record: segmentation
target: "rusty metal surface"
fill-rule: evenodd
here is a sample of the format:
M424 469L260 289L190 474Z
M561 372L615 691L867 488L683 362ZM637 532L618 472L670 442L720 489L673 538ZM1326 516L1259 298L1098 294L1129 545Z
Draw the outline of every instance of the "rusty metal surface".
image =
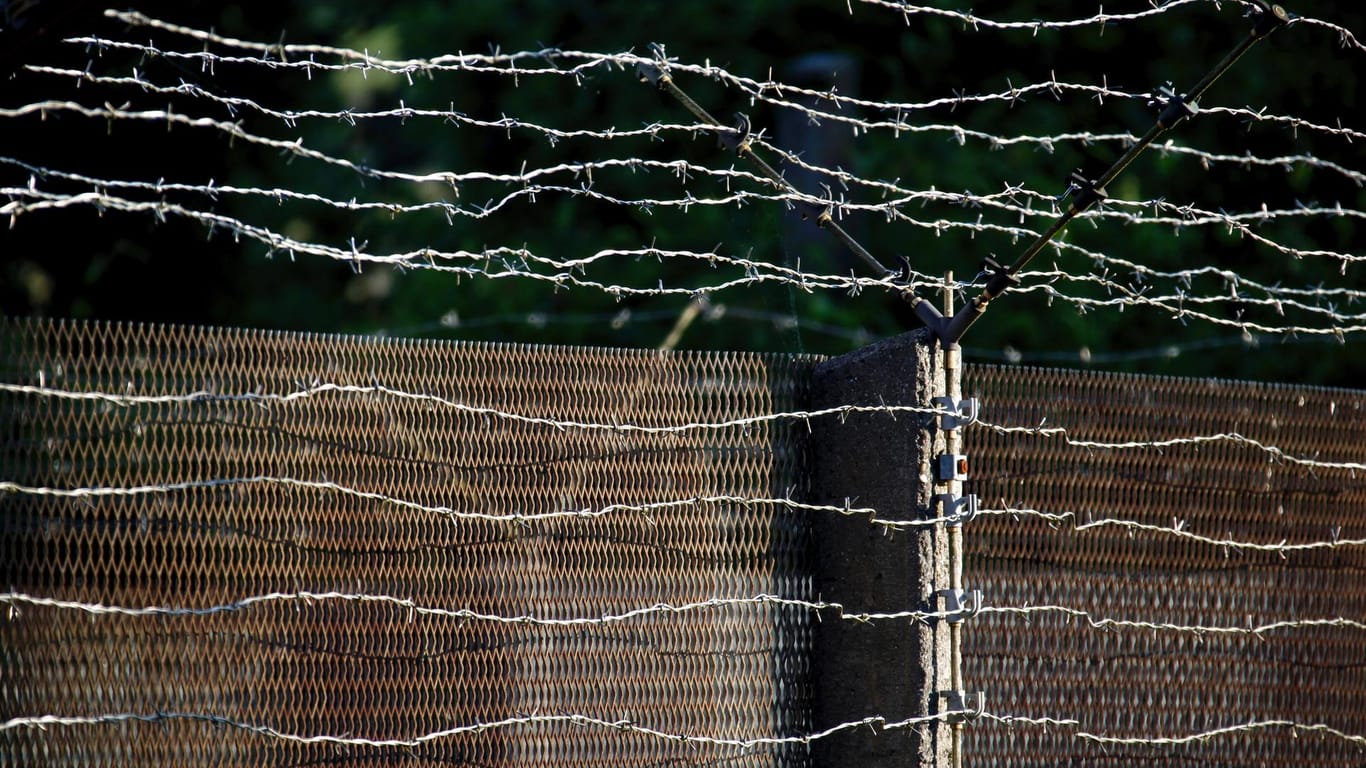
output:
M1183 745L1098 744L1074 738L1077 731L1123 738L1177 737L1257 720L1325 724L1350 734L1366 734L1366 633L1357 628L1297 626L1256 636L1093 627L1055 614L982 615L965 631L964 676L972 687L986 689L991 712L1077 720L1079 725L1044 728L981 723L967 729L967 750L975 764L1001 766L1154 762L1188 765L1346 765L1365 760L1361 747L1331 737L1279 728L1234 733ZM1071 523L987 515L969 524L964 577L996 606L1067 605L1093 615L1183 625L1247 627L1277 621L1339 616L1366 621L1366 554L1361 547L1259 552L1116 527L1075 531ZM1194 532L1211 538L1291 544L1366 538L1366 477L1359 471L1298 465L1232 440L1154 448L1103 449L1070 447L1061 439L998 434L979 428L966 436L975 471L972 486L987 508L1018 507L1079 514L1079 523L1110 517ZM999 424L1065 427L1073 439L1123 443L1233 432L1321 462L1362 462L1366 452L1366 392L978 365L966 368L964 392L981 397L983 418Z
M387 340L196 328L0 321L0 381L64 391L148 395L292 393L331 383L356 387L282 401L203 399L133 404L0 392L1 479L29 487L155 489L131 495L70 497L0 492L0 575L7 590L94 604L201 608L279 591L393 595L421 605L506 617L576 618L731 596L775 594L812 599L806 514L764 504L701 503L541 521L492 520L491 516L685 501L711 495L775 498L803 493L804 422L776 420L714 430L623 432L502 418L499 412L558 422L675 426L803 409L814 359L740 354L688 354ZM498 765L804 765L804 746L741 749L570 723L541 721L439 736L444 729L529 716L575 714L681 734L751 739L810 731L811 613L767 604L650 615L618 623L559 626L426 615L384 602L288 599L210 615L126 616L23 604L0 616L0 724L14 717L134 714L146 719L0 730L0 765L386 765L398 762ZM978 720L965 729L968 763L1001 766L1120 763L1341 765L1361 760L1361 749L1343 740L1276 727L1176 745L1092 743L1077 732L1151 741L1266 719L1328 725L1350 734L1366 733L1366 632L1351 627L1297 626L1260 635L1178 632L1163 624L1236 627L1338 616L1366 621L1366 553L1359 547L1261 552L1120 527L1074 528L1030 516L981 515L965 528L965 581L996 607L1060 605L1159 627L1099 629L1058 614L982 614L964 625L964 682L986 692L991 713L1075 720L1051 729ZM1366 478L1360 471L1296 464L1237 441L1107 450L976 426L966 433L973 488L987 508L1016 507L1173 527L1213 538L1292 544L1366 538ZM1063 426L1074 439L1123 443L1233 432L1320 462L1361 462L1366 439L1366 396L1362 392L969 365L964 388L993 424ZM291 738L407 739L439 734L414 745L357 745ZM241 480L177 489L176 482ZM477 517L436 514L438 506Z
M525 715L578 714L678 733L750 738L801 733L809 728L806 678L810 615L766 604L650 616L614 624L558 627L425 616L385 603L294 600L199 616L116 616L29 605L0 617L0 722L16 716L142 713L152 720L8 730L0 734L0 765L389 765L395 762L538 766L802 763L804 750L760 746L739 755L736 750L564 723L514 725L394 747L301 743L261 732L158 714L204 713L291 734L397 739ZM69 498L0 493L0 568L7 589L75 601L130 606L208 606L273 592L330 591L398 596L425 605L506 616L591 617L658 604L770 593L809 598L804 517L768 504L699 503L595 517L521 522L457 519L368 497L256 481L128 496ZM59 488L151 486L223 478L289 478L331 483L362 492L488 515L649 504L713 495L779 497L801 491L801 426L780 422L660 434L586 430L512 421L390 395L333 392L287 402L231 401L125 405L0 393L4 478L27 486ZM3 382L79 391L136 394L291 392L323 382L437 395L453 402L547 419L665 426L794 410L809 376L810 358L466 344L214 329L9 320L0 322Z

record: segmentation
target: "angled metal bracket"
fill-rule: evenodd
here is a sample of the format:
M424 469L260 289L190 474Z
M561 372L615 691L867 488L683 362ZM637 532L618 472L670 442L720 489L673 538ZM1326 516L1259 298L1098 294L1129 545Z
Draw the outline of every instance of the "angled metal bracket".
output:
M966 398L959 401L947 396L932 398L932 404L946 411L941 417L941 428L946 431L952 431L973 423L978 419L980 404L977 398Z
M936 494L936 499L940 508L940 517L945 518L945 526L954 527L960 526L974 519L979 510L979 497L975 494L957 495L950 493Z
M1170 129L1183 120L1198 113L1200 109L1195 101L1188 101L1183 94L1179 94L1175 91L1172 83L1168 81L1165 85L1158 88L1150 98L1148 105L1162 107L1158 120L1159 125L1166 129Z
M942 713L946 715L949 723L961 723L979 718L985 711L985 695L982 691L967 692L960 690L939 692L938 696L943 703Z
M934 592L931 596L932 604L929 608L929 612L936 613L942 612L947 623L954 624L975 616L979 613L983 603L983 592L977 589L968 590L940 589ZM935 604L942 597L944 607L941 609Z

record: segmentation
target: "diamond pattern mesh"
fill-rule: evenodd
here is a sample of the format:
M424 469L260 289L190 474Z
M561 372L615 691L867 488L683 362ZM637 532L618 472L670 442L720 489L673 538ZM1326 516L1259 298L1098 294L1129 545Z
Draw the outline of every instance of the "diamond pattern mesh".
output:
M991 712L1076 719L1086 732L1118 737L1182 736L1259 720L1326 724L1351 734L1366 734L1366 633L1355 627L1287 628L1256 636L1091 628L1085 622L1053 615L1018 616L982 615L964 633L964 676L970 686L986 688ZM964 578L994 606L1067 605L1102 616L1184 625L1259 626L1276 621L1338 617L1366 621L1366 554L1361 547L1260 553L1110 526L1074 532L1070 523L988 516L968 524ZM1161 448L1100 450L1068 446L1062 439L1003 435L979 428L966 434L976 470L973 485L986 507L1010 506L1079 514L1079 523L1113 517L1235 540L1286 544L1366 538L1366 475L1346 469L1312 468L1276 459L1263 450L1226 441ZM1324 463L1366 460L1366 392L975 365L966 370L964 392L980 396L984 417L997 424L1063 426L1074 439L1118 443L1233 432ZM1073 759L1100 766L1138 761L1197 765L1354 765L1366 758L1361 748L1339 739L1272 728L1175 746L1100 745L1076 739L1072 728L1007 727L984 722L966 729L967 752L975 761L996 766L1053 765Z
M118 487L134 494L76 497L0 493L0 570L12 591L105 605L208 607L275 592L389 595L426 607L553 619L597 617L649 606L768 594L809 598L804 518L775 505L688 501L709 496L772 498L801 492L802 428L783 422L651 434L531 423L395 393L422 393L453 403L549 420L668 426L793 411L808 378L809 358L463 344L210 329L6 320L0 327L5 382L65 390L144 395L289 393L329 384L352 387L282 402L221 399L127 405L13 392L0 395L3 479L33 488ZM546 718L573 714L678 733L746 739L808 730L806 676L811 616L771 604L652 614L616 623L559 626L431 615L389 602L324 598L268 600L227 612L185 616L92 615L67 608L23 605L0 619L0 722L16 716L134 714L141 719L0 731L0 765L388 765L398 762L536 766L802 763L803 751L758 747L747 752ZM678 505L536 521L455 517L432 508L491 517L681 501ZM444 735L446 729L529 716L538 721ZM294 740L297 735L397 741L389 746Z
M200 608L285 593L235 610L197 615L93 615L69 608L20 604L0 618L0 717L128 715L95 723L0 730L0 765L387 765L400 762L493 765L805 765L805 748L760 746L747 750L556 718L572 714L680 734L749 739L809 732L812 614L767 603L650 614L622 621L552 626L513 618L572 619L765 593L812 600L804 511L704 497L778 498L803 493L805 424L778 420L714 429L635 431L583 428L582 423L672 427L802 409L814 359L401 341L189 328L5 320L0 326L3 382L72 391L206 397L137 404L0 392L2 480L29 488L0 493L0 570L8 590L93 604ZM1049 729L976 721L964 729L969 763L1006 766L1122 763L1343 765L1362 759L1360 749L1340 739L1276 728L1169 746L1101 745L1076 738L1077 730L1113 737L1179 736L1259 720L1289 720L1366 734L1366 633L1351 627L1295 627L1251 636L1092 627L1063 616L982 614L963 625L966 687L986 690L992 713L1075 719L1077 725ZM1242 626L1337 616L1366 620L1366 554L1360 546L1263 553L1131 530L985 515L965 527L965 580L994 606L1065 605L1105 617L1187 625ZM1244 541L1300 543L1366 537L1366 480L1357 471L1297 465L1236 442L1116 450L1069 447L1065 440L967 430L973 488L986 504L1122 519ZM994 424L1065 426L1073 438L1112 442L1234 432L1316 460L1361 462L1366 438L1366 394L1345 391L968 365L964 387ZM124 488L118 495L46 495L33 489ZM604 515L528 520L513 516L602 509ZM310 391L288 401L220 397ZM423 614L418 607L472 611L485 617ZM346 598L386 595L412 604Z

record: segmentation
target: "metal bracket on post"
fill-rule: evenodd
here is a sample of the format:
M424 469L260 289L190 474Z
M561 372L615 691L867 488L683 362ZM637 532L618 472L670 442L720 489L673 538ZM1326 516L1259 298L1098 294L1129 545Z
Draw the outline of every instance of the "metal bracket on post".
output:
M960 526L972 520L979 511L979 497L975 494L969 494L960 496L950 493L936 494L936 499L940 506L940 516L946 519L945 526L954 527Z
M1248 15L1254 16L1254 21L1252 33L1254 37L1261 38L1287 24L1294 18L1284 7L1261 0L1252 0Z
M1083 212L1098 202L1102 202L1108 199L1108 193L1104 187L1095 180L1089 178L1078 168L1072 172L1067 179L1068 185L1060 199L1070 195L1072 199L1072 206L1078 213Z
M979 612L983 603L983 592L977 589L971 590L941 589L932 593L928 613L942 613L945 621L951 624L959 623L965 619L975 617ZM943 609L939 608L937 604L939 598L943 598Z
M962 454L942 454L938 456L935 466L936 481L942 483L967 480L969 467L967 456Z
M985 695L982 691L967 692L960 690L954 691L941 691L937 693L943 704L942 713L950 724L960 723L979 718L985 711Z
M1151 96L1148 103L1149 106L1163 106L1158 119L1158 124L1164 129L1170 129L1183 120L1198 113L1199 109L1198 104L1194 101L1187 101L1184 95L1175 92L1173 84L1169 81L1165 85L1158 88Z
M643 62L638 63L636 69L637 78L642 82L648 83L662 89L665 83L670 81L666 71L667 67L667 59L662 45L651 43L649 47L656 60L656 64L650 64Z
M980 404L976 398L967 398L955 401L951 396L934 397L931 402L946 411L941 417L941 428L946 431L952 431L973 423L978 419Z

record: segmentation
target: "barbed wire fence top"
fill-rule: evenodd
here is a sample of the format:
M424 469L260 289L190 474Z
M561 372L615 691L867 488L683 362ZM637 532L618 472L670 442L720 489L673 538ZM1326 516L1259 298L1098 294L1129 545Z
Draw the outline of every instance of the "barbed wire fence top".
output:
M765 348L835 352L916 323L897 297L935 289L951 269L966 297L985 257L1008 259L1065 207L1066 176L1076 167L1092 173L1138 139L1161 80L1193 80L1205 65L1243 31L1243 3L1177 2L1130 12L1013 21L895 2L798 6L787 12L827 13L853 30L874 28L900 49L893 60L861 62L863 86L786 83L770 57L686 43L657 49L596 30L588 39L616 41L613 49L433 50L418 58L399 55L422 31L383 26L350 36L376 47L240 38L131 11L108 11L93 34L72 34L44 61L27 62L17 74L19 98L0 109L6 127L43 129L49 141L13 145L0 159L6 216L19 233L48 232L95 215L130 226L209 236L198 256L224 276L220 288L252 280L298 292L299 272L346 292L342 309L273 307L276 323L360 331L497 333L499 338L724 346L731 325L744 325ZM1068 353L1161 361L1193 348L1328 340L1353 343L1363 329L1359 272L1363 127L1351 122L1351 93L1326 91L1314 74L1319 58L1341 70L1366 55L1352 30L1306 13L1264 48L1291 47L1306 76L1269 84L1254 60L1206 95L1196 117L1160 143L1101 205L1088 210L1023 273L1008 316L968 338L988 355ZM662 64L716 114L746 113L751 143L801 186L776 185L715 144L736 131L707 125L635 81L638 66ZM794 235L784 217L815 209L854 229L885 264L910 263L905 277L864 273L816 234ZM952 60L949 42L1002 47L1000 64ZM792 149L816 130L833 149ZM19 281L43 291L41 259ZM267 325L270 311L241 309L249 321ZM1081 44L1102 52L1044 55ZM1009 56L1041 48L1040 63ZM752 10L780 18L783 5Z

